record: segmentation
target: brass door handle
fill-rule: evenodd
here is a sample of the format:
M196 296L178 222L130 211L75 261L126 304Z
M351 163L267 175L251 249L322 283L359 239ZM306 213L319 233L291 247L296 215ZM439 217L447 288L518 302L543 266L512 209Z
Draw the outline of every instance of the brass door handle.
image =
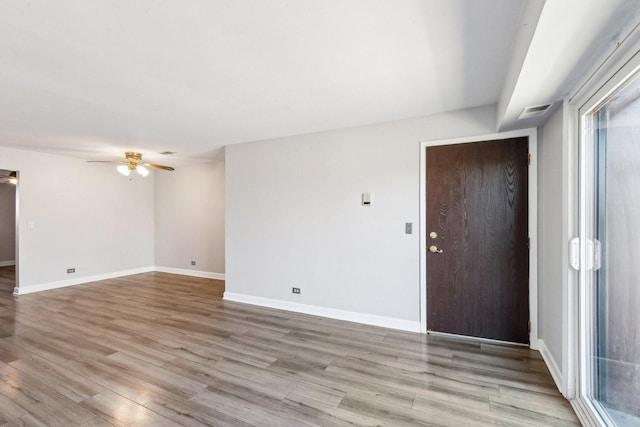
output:
M429 251L432 253L439 253L439 254L443 253L443 250L439 249L434 245L433 245L429 247Z

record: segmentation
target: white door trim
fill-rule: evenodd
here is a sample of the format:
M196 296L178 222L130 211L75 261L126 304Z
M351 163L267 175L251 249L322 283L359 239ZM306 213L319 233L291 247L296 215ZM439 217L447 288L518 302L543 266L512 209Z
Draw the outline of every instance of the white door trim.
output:
M20 276L20 249L19 245L20 239L20 191L22 179L20 171L16 171L17 180L15 191L15 244L14 248L15 254L15 278L14 295L17 295L19 292Z
M531 156L531 162L529 167L528 186L528 224L530 241L529 262L530 269L529 276L529 292L531 328L530 335L530 348L538 349L538 302L537 257L537 129L531 128L508 132L477 136L420 142L420 215L419 219L420 247L420 329L422 333L427 333L426 276L426 250L427 246L426 225L426 148L432 146L447 145L492 140L514 138L527 136L529 140L529 152Z

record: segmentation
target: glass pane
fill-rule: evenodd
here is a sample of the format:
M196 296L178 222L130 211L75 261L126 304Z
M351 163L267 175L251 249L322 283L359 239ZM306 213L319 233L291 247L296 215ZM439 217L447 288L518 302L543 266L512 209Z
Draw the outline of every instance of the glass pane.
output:
M592 397L604 416L619 425L640 426L640 250L633 245L640 242L640 78L636 76L611 97L592 115L595 163L596 167L595 228L596 238L601 244L601 267L596 273L592 299L593 309L592 364Z

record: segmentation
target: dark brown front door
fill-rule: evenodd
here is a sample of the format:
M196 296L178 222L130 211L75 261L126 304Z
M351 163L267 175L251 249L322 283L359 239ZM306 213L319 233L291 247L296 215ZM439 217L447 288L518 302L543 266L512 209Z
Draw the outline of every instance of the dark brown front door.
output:
M430 147L426 148L427 250L426 260L427 288L427 330L520 343L528 343L529 300L528 265L528 137Z

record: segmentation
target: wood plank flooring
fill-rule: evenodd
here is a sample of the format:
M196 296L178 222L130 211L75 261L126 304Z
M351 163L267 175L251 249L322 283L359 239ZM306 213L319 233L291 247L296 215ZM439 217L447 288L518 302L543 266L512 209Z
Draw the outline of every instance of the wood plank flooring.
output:
M7 293L12 294L14 290L15 286L15 266L4 266L0 268L0 294L5 294Z
M30 425L71 426L117 426L214 425L218 426L399 425L575 425L579 424L568 402L561 397L538 353L527 349L466 342L402 332L240 304L221 300L224 282L160 273L148 273L17 297L0 292L0 426Z

